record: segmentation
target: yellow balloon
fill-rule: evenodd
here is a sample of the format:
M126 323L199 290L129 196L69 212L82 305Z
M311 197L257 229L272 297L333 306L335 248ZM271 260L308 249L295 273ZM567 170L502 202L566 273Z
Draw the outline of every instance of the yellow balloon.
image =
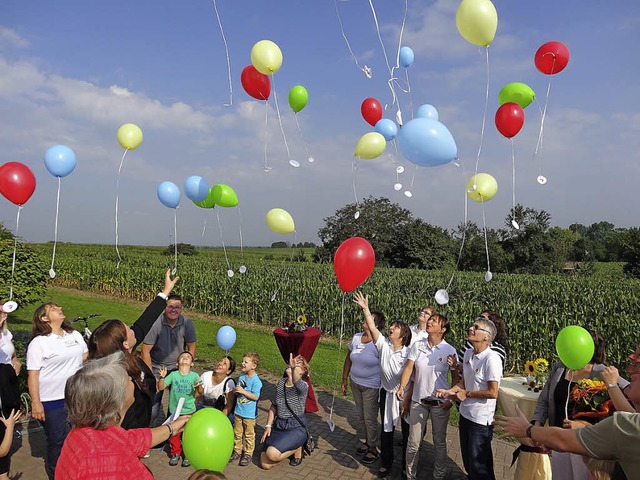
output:
M486 46L490 45L494 38L497 30L498 18L496 8L490 0L463 0L457 9L456 18L456 25L462 37L470 43L480 46Z
M276 233L283 234L288 234L295 231L295 227L293 219L289 213L285 209L275 208L269 211L266 216L266 223L269 228Z
M254 67L260 72L266 75L271 75L279 70L283 61L283 56L281 51L277 44L269 40L262 40L253 45L251 52L251 61Z
M478 173L480 174L473 175L468 182L466 187L468 195L471 199L477 202L486 202L492 199L496 194L498 190L498 184L494 177L489 174L483 173Z
M356 156L362 159L374 159L383 153L386 147L386 141L383 135L377 132L369 132L361 137L357 143L355 150L355 156Z
M143 134L141 128L134 124L128 123L124 124L118 129L117 136L118 143L124 148L128 150L133 150L140 146L142 142L143 138Z

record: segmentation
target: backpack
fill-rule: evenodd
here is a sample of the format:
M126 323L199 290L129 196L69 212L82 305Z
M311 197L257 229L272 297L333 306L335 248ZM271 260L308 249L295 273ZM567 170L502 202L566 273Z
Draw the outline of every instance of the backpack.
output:
M231 378L233 377L228 377L225 381L223 387L223 392L213 403L213 407L221 411L226 405L227 398L226 397L226 393L224 393L227 390L228 382L235 379ZM235 394L234 399L231 406L230 411L232 414L235 406ZM234 384L237 384L237 381L234 381Z

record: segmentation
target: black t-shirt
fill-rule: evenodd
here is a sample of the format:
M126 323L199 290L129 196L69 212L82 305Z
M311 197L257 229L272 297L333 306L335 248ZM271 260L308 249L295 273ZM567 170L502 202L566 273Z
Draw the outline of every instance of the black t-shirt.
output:
M144 428L148 427L150 422L152 405L156 390L156 379L149 367L139 358L136 359L143 375L143 382L145 386L145 390L140 389L134 380L134 402L127 411L121 425L125 429Z
M565 419L565 406L570 392L576 384L576 382L569 382L565 377L566 373L566 369L565 369L553 393L553 399L555 406L556 416L554 424L549 426L563 427L563 422ZM567 407L568 413L568 418L571 419L574 406L574 402L569 398L569 403Z

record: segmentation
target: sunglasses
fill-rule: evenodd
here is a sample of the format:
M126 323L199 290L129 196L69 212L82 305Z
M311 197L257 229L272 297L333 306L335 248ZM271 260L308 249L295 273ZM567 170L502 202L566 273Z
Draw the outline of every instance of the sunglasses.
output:
M477 331L478 330L483 331L490 334L492 333L488 330L483 328L476 324L475 324L470 327Z

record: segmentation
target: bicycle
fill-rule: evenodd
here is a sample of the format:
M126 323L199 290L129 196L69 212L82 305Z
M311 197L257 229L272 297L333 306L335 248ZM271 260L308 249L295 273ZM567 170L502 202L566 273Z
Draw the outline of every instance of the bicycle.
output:
M103 315L101 314L95 313L97 314L91 314L87 316L82 317L82 316L77 317L72 320L71 321L72 324L77 322L79 321L83 321L84 323L84 332L82 333L82 337L83 337L86 343L88 343L92 333L90 329L89 330L88 320L95 317Z

